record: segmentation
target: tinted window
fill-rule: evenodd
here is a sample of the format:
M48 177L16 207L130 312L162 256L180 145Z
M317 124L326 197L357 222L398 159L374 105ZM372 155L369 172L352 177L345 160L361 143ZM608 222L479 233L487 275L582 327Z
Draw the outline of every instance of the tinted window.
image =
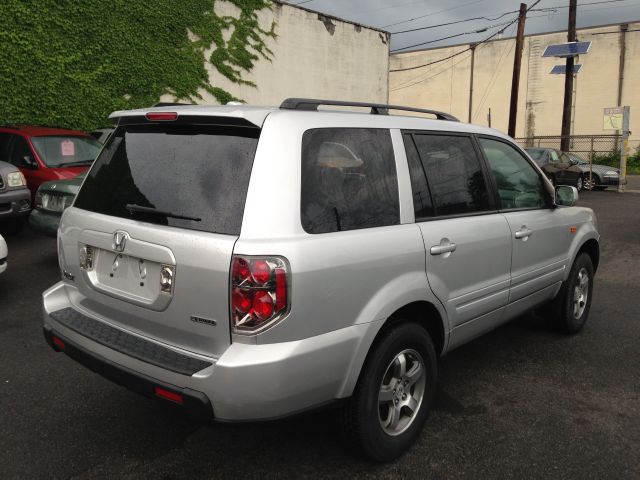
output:
M489 196L480 160L476 154L471 138L464 136L434 135L420 135L414 137L426 174L437 215L452 215L482 211L490 209Z
M404 141L410 175L412 190L414 210L416 221L420 219L433 216L433 207L431 197L424 170L417 150L415 144L411 135L404 135Z
M322 233L399 224L399 205L397 179L393 149L389 131L380 129L351 129L329 128L325 129L313 129L304 133L302 145L302 168L301 217L303 228L310 233Z
M18 167L28 167L29 163L25 159L27 156L33 159L33 155L27 141L23 137L16 135L14 137L11 149L11 153L9 161L14 165Z
M546 207L546 199L544 187L541 178L533 167L515 148L501 141L482 138L479 141L487 159L498 190L502 209L541 208Z
M101 149L102 145L92 137L64 136L42 136L38 137L32 137L31 141L38 152L40 157L48 167L61 167L76 164L89 164L93 162Z
M0 133L0 161L9 162L9 147L11 136L11 134L4 133Z
M75 202L76 207L108 215L183 228L227 234L239 234L254 155L260 130L247 128L229 128L205 125L127 125L116 130L91 169ZM128 210L128 203L193 218L187 219Z

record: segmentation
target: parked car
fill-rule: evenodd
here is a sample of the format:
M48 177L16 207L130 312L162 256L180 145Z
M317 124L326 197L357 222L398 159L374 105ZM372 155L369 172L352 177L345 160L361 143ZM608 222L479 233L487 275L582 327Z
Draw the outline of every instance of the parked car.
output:
M39 186L46 181L72 178L88 169L103 145L85 132L66 129L24 125L13 126L0 127L0 159L8 162L19 168L26 178L27 184L32 196L32 203L35 203L35 195Z
M102 144L104 144L108 138L109 136L114 130L113 128L102 128L100 129L96 129L91 132L91 136L92 136Z
M584 181L582 170L572 163L567 155L559 150L551 148L526 148L525 150L531 157L541 168L554 185L568 185L576 187L579 191L583 189Z
M583 179L583 189L605 190L608 186L618 186L620 183L620 170L614 167L597 164L591 164L575 153L567 153L569 159L572 164L577 166L582 171ZM621 183L626 184L626 179L623 179Z
M7 267L8 251L6 243L1 234L0 237L0 274L6 271Z
M47 182L43 183L39 188L36 194L34 208L29 216L29 223L35 230L45 235L56 237L58 227L62 212L72 204L75 197L78 192L87 172L85 172L71 179Z
M418 437L434 402L441 355L533 308L546 308L547 322L566 333L578 333L587 322L600 250L593 210L574 206L578 195L575 187L553 185L511 138L493 129L461 123L445 113L403 108L436 115L436 119L388 115L390 106L289 98L278 108L239 106L174 106L115 112L110 116L119 124L86 177L73 205L62 214L58 243L62 280L43 293L44 331L48 344L102 375L147 396L176 404L188 412L223 421L271 420L339 400L345 437L376 461L389 461L403 453ZM318 110L319 105L366 106L375 114Z
M23 222L31 209L30 194L26 184L26 180L23 174L14 166L8 163L0 161L0 227L7 233L16 233L22 228Z

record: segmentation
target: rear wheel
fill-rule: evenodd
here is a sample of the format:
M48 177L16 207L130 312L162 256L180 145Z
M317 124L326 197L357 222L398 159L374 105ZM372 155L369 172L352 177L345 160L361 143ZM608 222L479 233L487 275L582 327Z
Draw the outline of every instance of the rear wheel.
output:
M555 330L570 334L578 333L584 326L588 318L592 297L594 273L593 265L590 256L585 253L580 253L576 259L573 265L568 278L564 283L556 298L548 306L543 312L550 326Z
M409 322L399 324L386 333L379 342L375 344L366 361L354 394L345 407L343 419L343 425L347 438L368 457L376 461L384 462L394 460L406 451L415 441L421 432L434 399L438 377L437 357L433 343L428 333L417 324Z

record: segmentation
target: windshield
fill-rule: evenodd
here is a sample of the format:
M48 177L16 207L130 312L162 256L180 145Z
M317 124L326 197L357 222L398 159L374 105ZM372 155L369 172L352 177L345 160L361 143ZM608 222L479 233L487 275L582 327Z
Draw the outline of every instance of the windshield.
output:
M49 167L61 167L74 165L91 164L98 154L103 145L91 137L69 136L39 136L30 138L33 144L43 162Z
M76 200L75 207L107 215L182 228L218 233L239 235L249 181L260 129L187 124L135 124L121 126L112 135L88 174Z

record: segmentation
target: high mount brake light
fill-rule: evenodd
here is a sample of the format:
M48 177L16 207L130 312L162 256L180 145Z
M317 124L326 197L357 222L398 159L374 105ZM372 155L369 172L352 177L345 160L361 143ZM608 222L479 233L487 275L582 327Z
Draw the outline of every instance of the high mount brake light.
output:
M289 305L289 290L288 279L289 265L285 259L277 257L262 257L234 256L232 261L231 276L231 322L234 333L245 334L252 334L265 329L282 318L288 313Z
M178 116L177 112L150 112L145 115L147 120L154 121L173 121L177 120Z

